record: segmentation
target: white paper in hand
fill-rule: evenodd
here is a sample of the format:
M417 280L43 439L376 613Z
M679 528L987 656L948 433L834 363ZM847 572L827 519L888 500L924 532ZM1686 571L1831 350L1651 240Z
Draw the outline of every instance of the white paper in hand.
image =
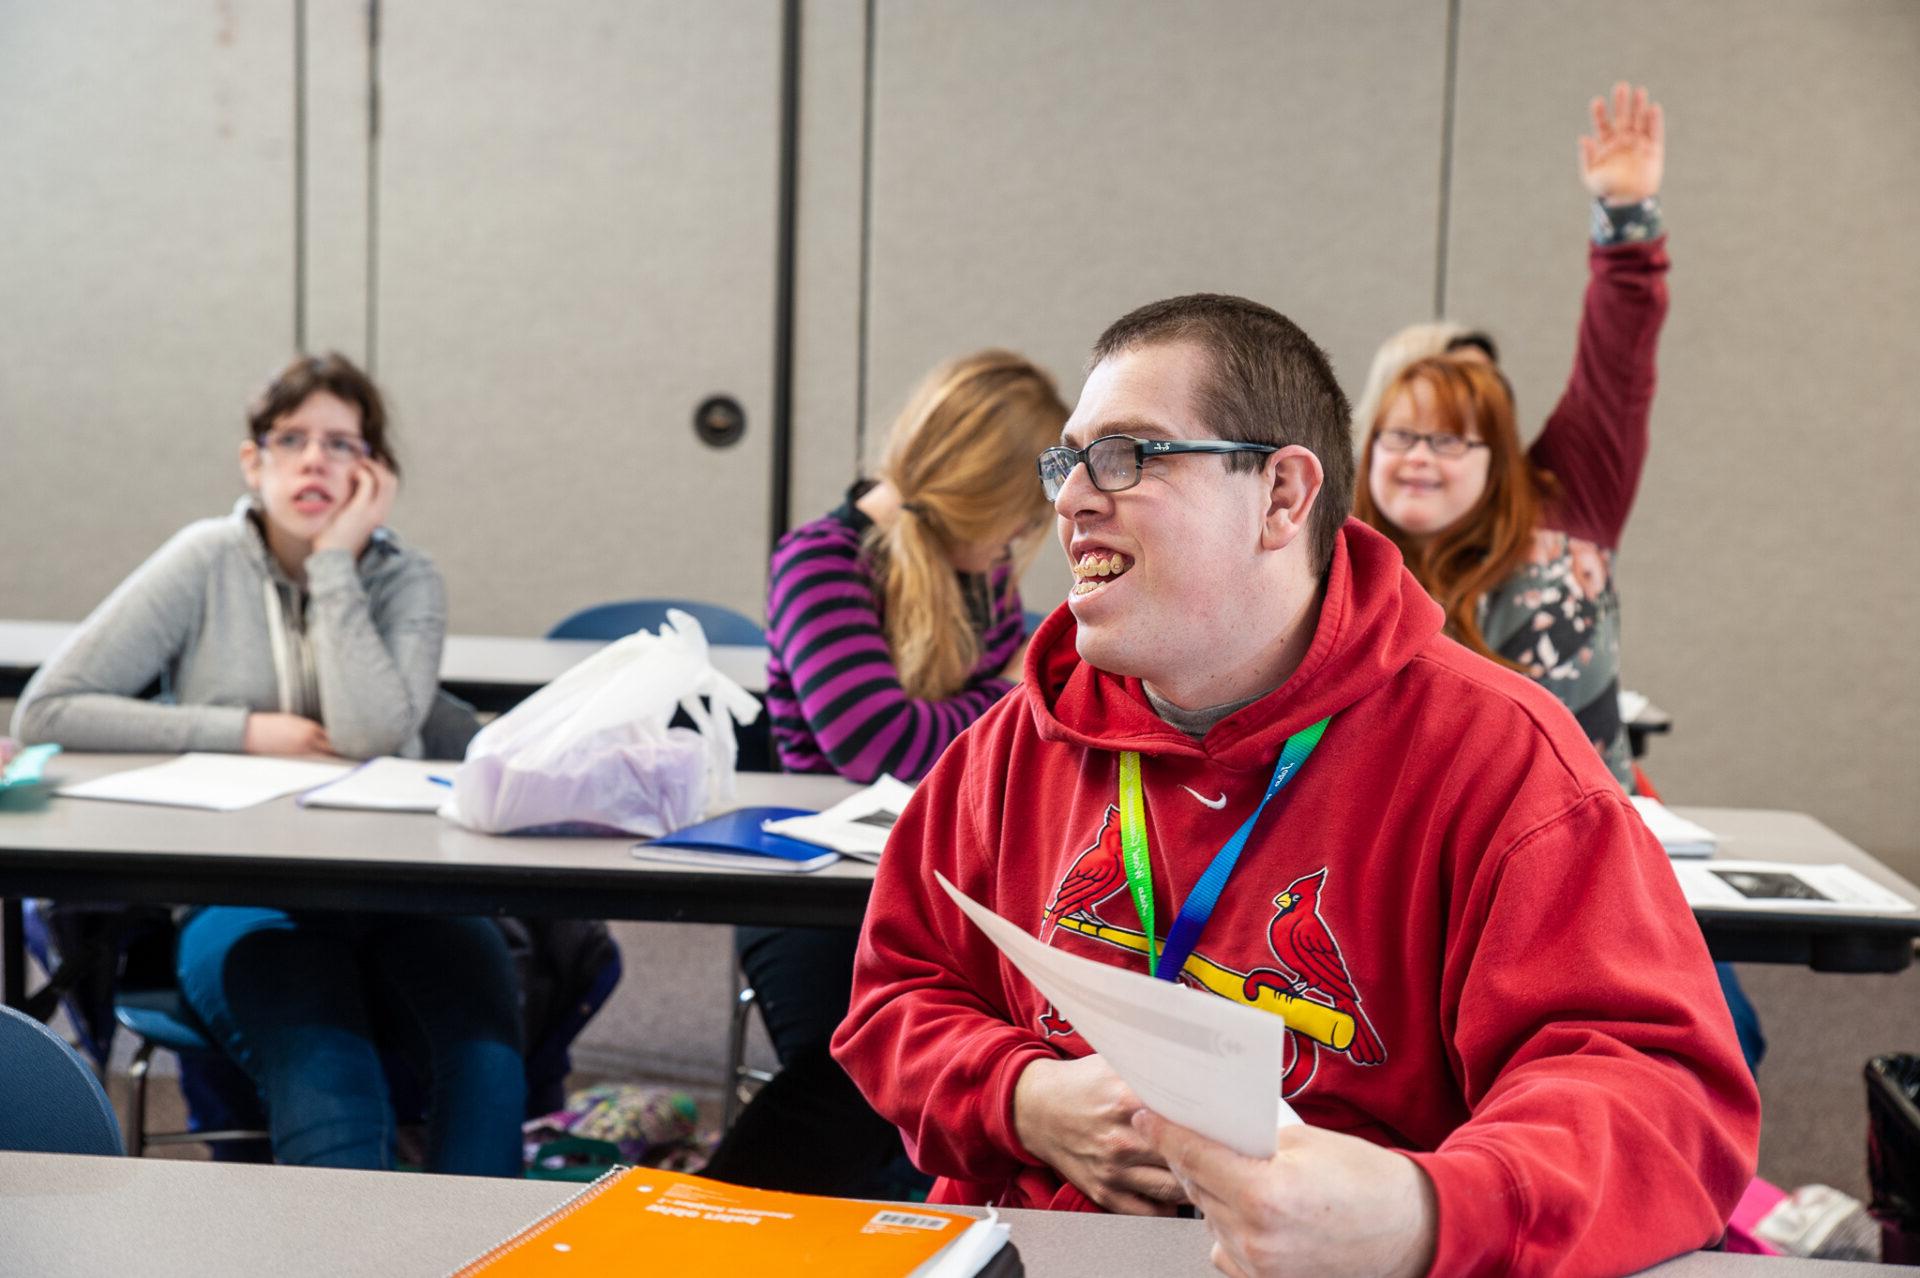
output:
M936 873L942 888L1152 1111L1247 1156L1266 1159L1275 1153L1277 1127L1301 1121L1279 1096L1285 1023L1281 1018L1171 983L1053 949L974 900Z

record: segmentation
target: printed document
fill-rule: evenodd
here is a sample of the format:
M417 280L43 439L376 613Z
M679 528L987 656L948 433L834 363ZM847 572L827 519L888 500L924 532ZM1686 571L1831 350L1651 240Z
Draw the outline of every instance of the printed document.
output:
M457 764L388 757L380 757L365 762L343 777L303 794L298 802L305 807L435 813L451 796L451 772Z
M338 779L353 769L351 765L233 754L189 753L164 763L112 774L59 788L55 793L69 798L88 798L227 811L239 810Z
M1151 1110L1252 1158L1268 1158L1275 1153L1277 1127L1301 1121L1279 1096L1286 1025L1282 1018L1176 984L1074 955L1049 946L974 900L937 875L946 893L1076 1029Z
M1915 905L1852 868L1841 864L1802 865L1757 861L1710 860L1675 865L1675 871L1689 906L1762 912L1813 913L1828 912L1905 914L1914 911Z
M912 786L884 774L876 782L823 812L767 823L766 832L823 846L861 860L878 863L892 828L914 792Z

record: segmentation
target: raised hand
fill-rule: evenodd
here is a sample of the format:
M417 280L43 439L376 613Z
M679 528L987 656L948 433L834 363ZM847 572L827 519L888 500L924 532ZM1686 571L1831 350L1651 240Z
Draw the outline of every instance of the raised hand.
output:
M1024 1068L1014 1088L1015 1131L1026 1148L1102 1208L1121 1214L1170 1216L1185 1199L1162 1159L1131 1126L1131 1116L1142 1108L1139 1099L1098 1055L1071 1060L1038 1060Z
M1664 167L1664 123L1662 107L1650 100L1645 87L1633 87L1623 81L1613 87L1611 109L1603 98L1597 96L1589 103L1594 133L1579 139L1581 179L1593 195L1610 205L1634 204L1659 193Z
M399 482L392 469L379 459L371 459L356 466L352 491L328 525L313 539L312 550L343 549L356 558L364 551L374 531L384 524L390 515Z

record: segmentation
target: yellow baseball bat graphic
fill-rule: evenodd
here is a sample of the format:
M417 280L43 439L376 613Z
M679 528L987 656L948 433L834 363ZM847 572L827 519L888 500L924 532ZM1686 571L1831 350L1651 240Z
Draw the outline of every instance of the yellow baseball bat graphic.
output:
M1186 961L1182 970L1206 989L1224 998L1279 1016L1292 1029L1319 1043L1340 1051L1348 1047L1354 1039L1355 1024L1351 1015L1312 1000L1297 997L1263 985L1250 1000L1245 993L1246 974L1221 966L1194 952ZM1093 939L1143 955L1148 951L1143 933L1088 922L1074 916L1057 920L1057 924Z

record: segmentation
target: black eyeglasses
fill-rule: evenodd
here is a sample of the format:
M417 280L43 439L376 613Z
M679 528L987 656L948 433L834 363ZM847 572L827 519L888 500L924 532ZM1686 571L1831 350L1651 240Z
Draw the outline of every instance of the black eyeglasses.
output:
M1379 432L1375 438L1376 445L1385 452L1397 454L1409 452L1421 442L1425 442L1432 453L1437 457L1456 459L1464 456L1473 448L1490 446L1484 441L1472 440L1462 435L1447 432L1421 433L1398 429L1387 429Z
M1268 454L1280 451L1277 446L1226 440L1175 441L1142 439L1127 435L1109 435L1095 440L1084 449L1074 449L1063 445L1047 448L1039 455L1038 468L1047 500L1055 502L1072 472L1083 462L1096 489L1106 492L1121 492L1138 484L1144 461L1151 458L1190 453L1219 454L1246 452Z

